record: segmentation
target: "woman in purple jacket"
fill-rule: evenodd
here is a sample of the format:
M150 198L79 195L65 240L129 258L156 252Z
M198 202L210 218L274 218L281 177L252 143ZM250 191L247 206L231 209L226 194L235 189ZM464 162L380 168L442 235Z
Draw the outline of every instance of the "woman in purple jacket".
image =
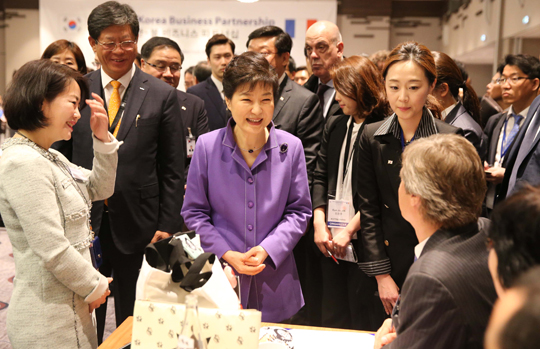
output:
M223 84L226 104L232 115L227 127L202 135L198 140L191 164L182 214L187 226L200 234L203 248L231 265L240 276L242 304L244 308L256 309L262 311L262 320L266 322L278 322L290 318L304 305L303 298L292 251L305 230L311 215L311 205L303 147L300 140L287 132L275 129L272 122L274 99L278 85L277 76L263 55L247 52L231 60L225 71Z

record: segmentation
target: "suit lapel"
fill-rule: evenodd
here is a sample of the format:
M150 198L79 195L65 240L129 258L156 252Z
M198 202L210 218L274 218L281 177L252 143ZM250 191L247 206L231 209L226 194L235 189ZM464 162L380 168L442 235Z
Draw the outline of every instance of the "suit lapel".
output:
M124 140L138 115L138 112L141 107L150 86L147 83L148 79L143 74L137 67L135 73L130 83L128 98L126 102L126 108L123 114L119 131L117 136L118 140Z
M397 194L400 182L401 156L402 154L400 141L395 138L392 134L387 134L376 137L380 139L381 147L381 151L382 163L386 170L389 177L389 181L393 187L393 193Z
M275 123L279 118L277 117L281 110L290 98L291 96L292 87L291 84L295 82L293 82L285 75L284 81L285 85L281 94L276 100L276 104L275 106L273 119Z
M506 120L507 112L506 112L504 113L503 113L496 125L492 133L491 137L490 150L490 154L488 154L488 159L492 164L495 160L496 155L499 138L502 127Z
M209 97L212 102L216 107L219 112L222 119L225 123L227 122L225 110L225 107L223 99L222 99L220 91L218 91L217 87L213 82L210 76L209 78L204 81L207 83L206 89Z
M457 104L446 117L444 121L448 124L452 124L453 121L458 117L465 112L466 112L465 108L458 102Z

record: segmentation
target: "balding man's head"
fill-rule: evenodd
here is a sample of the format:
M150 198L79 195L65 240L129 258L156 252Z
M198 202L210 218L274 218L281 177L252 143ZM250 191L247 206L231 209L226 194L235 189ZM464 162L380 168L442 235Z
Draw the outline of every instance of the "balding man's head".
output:
M313 70L313 74L320 78L322 83L328 82L331 78L329 72L332 66L342 59L343 53L343 46L342 37L338 27L333 23L326 21L319 21L312 25L306 32L306 51Z

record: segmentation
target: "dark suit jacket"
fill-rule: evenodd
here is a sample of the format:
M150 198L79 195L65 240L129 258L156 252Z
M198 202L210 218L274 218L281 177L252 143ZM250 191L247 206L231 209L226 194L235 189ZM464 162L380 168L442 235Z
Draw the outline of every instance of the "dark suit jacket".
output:
M228 120L225 103L221 96L221 94L212 80L210 76L209 78L198 84L189 88L186 93L192 94L200 98L204 101L204 105L207 112L209 130L212 131L221 128L226 127Z
M478 222L453 230L440 229L429 238L420 257L411 267L402 289L398 316L397 337L388 347L389 349L404 348L410 349L421 348L454 349L482 349L484 334L493 305L497 297L488 268L488 252L485 245L489 220L481 218Z
M374 135L383 122L378 122L366 126L360 140L360 150L358 155L359 167L357 178L359 195L359 208L361 215L361 236L362 250L358 251L360 265L368 276L383 274L382 269L378 270L381 262L389 259L391 266L391 276L400 289L404 281L409 268L414 259L414 247L418 242L414 229L401 215L398 198L398 190L400 182L400 176L402 148L400 140L389 134L378 136ZM435 118L435 123L438 133L454 133L463 134L461 130Z
M125 254L140 253L150 241L157 230L174 233L180 230L182 223L180 213L183 201L185 138L180 109L176 92L171 86L135 68L136 70L130 84L126 106L117 136L118 140L123 142L118 151L118 165L114 195L108 199L109 216L112 235L117 248ZM73 163L86 168L92 168L93 153L90 123L90 108L85 105L81 111L81 118L74 128L71 142ZM101 69L87 75L91 92L104 96L101 79ZM92 211L92 225L95 230L99 229L104 202L95 202Z
M501 185L500 194L497 198L497 203L506 197L508 190L511 192L526 183L534 186L540 184L540 135L537 135L532 144L523 144L523 140L529 127L535 116L540 110L540 95L534 100L529 109L526 120L520 128L520 130L516 136L514 141L507 153L505 177ZM509 179L513 171L517 172L516 182L514 188L509 188ZM526 155L521 161L517 162L517 156L521 147L525 147ZM539 127L532 127L529 131L536 133ZM540 117L538 114L536 118Z
M487 137L478 123L471 116L460 102L459 102L446 117L445 122L456 127L461 128L464 132L464 137L473 144L477 151L483 163L486 158L488 143Z
M480 126L484 127L486 126L490 118L502 112L503 111L501 107L497 104L497 102L490 97L486 96L485 96L481 98L480 103L480 113L482 125Z
M507 112L503 112L492 116L488 121L484 129L484 132L488 138L488 151L486 160L489 164L493 164L495 160L500 133L506 119Z
M302 142L306 159L306 165L308 173L308 179L311 184L313 174L316 164L317 152L319 151L320 141L322 135L324 120L318 97L290 79L286 75L280 87L281 93L276 99L273 120L276 129L280 129L288 132L298 137Z
M331 102L331 104L327 114L324 117L324 110L322 110L324 119L327 120L330 116L335 115L342 115L343 113L342 109L340 107L338 102L334 99ZM311 75L311 76L306 82L303 86L312 92L317 96L317 92L319 83L319 79L316 75ZM321 106L322 109L325 106Z
M183 124L185 128L185 136L189 136L189 132L187 128L190 128L192 134L196 139L203 134L209 132L208 119L204 105L204 101L198 97L179 90L176 90L177 95L180 107L180 113ZM187 150L186 148L185 177L187 181L187 174L191 158L187 158Z
M312 200L314 209L322 206L326 206L328 201L328 195L330 191L335 191L337 185L337 181L339 166L340 155L344 140L347 136L347 123L351 116L344 115L334 115L329 118L325 125L317 160L317 165L314 173L313 190ZM362 133L365 125L382 120L382 118L375 116L369 116L366 120L358 132L359 137ZM359 151L356 147L355 152Z

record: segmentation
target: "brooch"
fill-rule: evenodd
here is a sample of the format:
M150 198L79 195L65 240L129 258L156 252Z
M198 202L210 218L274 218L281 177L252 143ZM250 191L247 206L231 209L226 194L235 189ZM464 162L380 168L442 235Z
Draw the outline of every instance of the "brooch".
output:
M288 144L286 143L284 143L280 145L280 152L282 153L286 153L288 149Z

